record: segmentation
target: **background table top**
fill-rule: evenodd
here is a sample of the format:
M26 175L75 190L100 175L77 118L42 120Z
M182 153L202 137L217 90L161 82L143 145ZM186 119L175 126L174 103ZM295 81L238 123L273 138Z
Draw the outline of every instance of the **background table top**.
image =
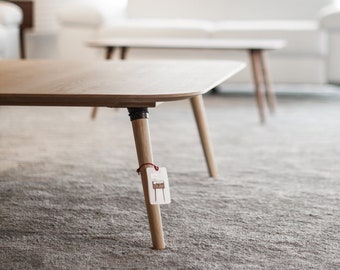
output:
M0 61L0 105L24 105L47 106L81 106L126 107L154 107L158 102L171 101L189 98L207 92L224 81L244 67L244 63L233 61L112 61L80 62L48 60L14 60L12 61Z
M87 45L93 47L122 47L145 48L161 48L184 49L209 49L248 50L252 49L271 50L281 49L285 46L285 42L283 40L275 39L190 39L176 38L168 39L158 38L154 39L150 38L143 39L123 38L113 38L111 39L98 39L91 41L87 42Z

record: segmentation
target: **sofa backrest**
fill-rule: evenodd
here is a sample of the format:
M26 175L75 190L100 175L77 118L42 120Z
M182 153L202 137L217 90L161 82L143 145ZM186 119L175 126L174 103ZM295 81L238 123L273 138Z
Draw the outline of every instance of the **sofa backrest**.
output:
M305 20L316 19L320 9L330 4L333 0L128 0L127 15L130 18L181 18L217 20L286 20Z

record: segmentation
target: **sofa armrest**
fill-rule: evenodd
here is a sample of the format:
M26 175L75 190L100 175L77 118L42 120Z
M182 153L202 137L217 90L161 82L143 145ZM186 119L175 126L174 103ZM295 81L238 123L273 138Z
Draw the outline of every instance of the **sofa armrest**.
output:
M18 26L21 24L23 17L22 11L20 7L12 3L3 1L0 1L0 24L6 26Z
M60 25L65 26L70 25L74 26L89 27L98 27L109 23L115 20L122 19L125 15L125 7L120 5L113 5L109 3L104 4L100 4L95 2L89 2L85 3L76 3L68 5L58 11L57 16ZM112 1L113 3L116 1Z
M334 4L324 8L320 13L320 25L325 31L327 35L327 54L326 61L327 79L328 83L333 83L340 84L340 72L339 74L340 66L340 50L339 52L340 44L340 4Z
M331 29L340 29L340 4L334 4L327 6L321 10L319 14L319 18L320 24L322 28Z

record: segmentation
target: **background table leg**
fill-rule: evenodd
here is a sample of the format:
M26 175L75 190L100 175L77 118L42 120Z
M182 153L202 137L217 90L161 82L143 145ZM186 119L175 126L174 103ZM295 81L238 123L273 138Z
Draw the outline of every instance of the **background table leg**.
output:
M264 102L263 93L263 88L262 90L263 84L263 79L262 68L261 63L260 50L250 50L250 53L252 65L253 75L255 86L256 99L260 118L261 123L265 122Z
M108 60L112 59L114 51L115 51L115 47L109 46L107 47L106 48L105 55L105 59ZM94 120L96 117L98 111L98 107L93 107L92 110L91 114L91 118Z
M263 75L264 84L265 88L266 96L268 104L269 109L271 113L274 113L275 112L276 104L276 97L272 88L272 83L270 78L269 69L268 65L267 54L265 51L261 50L260 53L261 63Z
M114 51L115 51L115 47L109 46L107 47L106 48L106 52L105 59L108 60L112 59Z
M152 153L151 142L149 133L148 116L148 112L147 108L129 108L129 113L132 124L136 148L138 158L139 166L146 163L153 163L153 158ZM148 185L147 181L146 168L148 166L142 166L141 171L141 177L146 205L150 228L153 245L153 249L161 250L165 248L162 225L161 214L159 205L151 205L149 199Z
M123 60L125 60L127 58L128 48L129 47L121 47L120 55L120 59Z
M211 141L208 130L208 127L206 115L205 108L202 95L198 95L192 98L191 99L191 103L199 133L204 153L210 176L216 178L217 176L217 169L216 164L214 158L213 149Z
M98 107L93 107L92 110L91 114L91 118L94 120L96 117L98 109Z

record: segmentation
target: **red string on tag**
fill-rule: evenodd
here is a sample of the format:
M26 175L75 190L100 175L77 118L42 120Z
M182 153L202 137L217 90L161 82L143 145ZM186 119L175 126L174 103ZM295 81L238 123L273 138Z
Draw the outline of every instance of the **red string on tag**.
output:
M136 171L138 174L139 175L143 166L149 165L153 166L156 171L160 170L159 169L159 167L152 163L143 163L145 164L141 164L140 166Z

